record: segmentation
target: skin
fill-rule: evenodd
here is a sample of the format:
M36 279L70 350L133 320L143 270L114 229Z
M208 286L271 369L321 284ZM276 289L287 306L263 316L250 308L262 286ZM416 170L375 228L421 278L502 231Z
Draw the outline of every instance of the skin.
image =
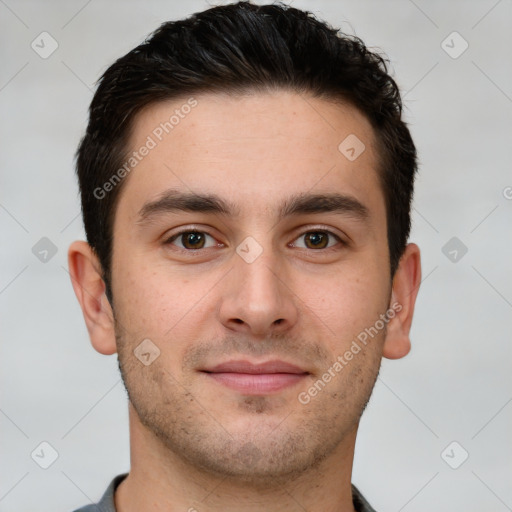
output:
M118 353L122 375L130 397L131 472L115 493L117 511L153 510L242 511L353 511L350 485L354 447L359 420L375 382L382 357L395 359L405 356L410 348L409 332L421 276L419 248L409 243L392 280L390 274L384 197L378 179L374 132L366 118L351 106L285 91L239 95L197 94L197 105L136 167L125 181L115 215L112 277L113 305L107 299L97 258L86 242L74 242L69 249L69 269L94 348L102 354ZM296 365L308 373L294 384L278 391L250 395L227 387L200 370L231 359L244 359L256 363L279 359ZM141 222L140 209L169 189L217 195L239 207L239 216L199 212L163 212ZM277 210L292 194L334 192L351 196L368 208L366 221L346 212L307 213L279 220ZM350 346L357 335L374 324L393 303L400 303L400 311L305 405L298 400L299 393L307 391ZM135 150L143 144L154 129L187 99L154 104L137 116L129 146ZM367 149L351 162L337 148L349 134L356 134ZM159 348L160 356L146 367L133 353L144 338ZM263 251L249 264L235 250L250 235ZM193 228L207 234L203 244L181 237L168 240L179 231ZM331 236L319 249L309 239L325 229L339 236L343 243Z

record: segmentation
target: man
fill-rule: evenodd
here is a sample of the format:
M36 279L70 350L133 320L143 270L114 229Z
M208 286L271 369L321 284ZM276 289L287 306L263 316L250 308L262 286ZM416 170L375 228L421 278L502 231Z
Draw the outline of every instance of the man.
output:
M151 38L113 64L103 75L91 105L89 125L76 155L87 241L73 243L69 250L69 268L93 346L102 354L118 353L120 369L129 397L131 471L113 479L99 504L79 509L124 512L152 510L181 511L373 511L350 481L358 423L374 386L382 357L401 358L410 350L409 332L420 279L419 247L407 243L417 153L401 114L400 94L381 57L368 51L359 39L341 35L306 12L278 5L257 6L242 2L213 8L181 21L164 23Z

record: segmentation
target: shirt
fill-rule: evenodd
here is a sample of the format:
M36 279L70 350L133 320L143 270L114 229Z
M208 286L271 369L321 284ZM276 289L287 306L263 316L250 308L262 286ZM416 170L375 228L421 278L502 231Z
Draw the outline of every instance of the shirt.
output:
M76 510L73 512L116 512L114 500L114 494L117 487L127 475L127 473L116 476L113 480L112 480L99 502L96 504L91 504ZM352 494L354 507L357 512L376 512L365 499L356 487L352 484Z

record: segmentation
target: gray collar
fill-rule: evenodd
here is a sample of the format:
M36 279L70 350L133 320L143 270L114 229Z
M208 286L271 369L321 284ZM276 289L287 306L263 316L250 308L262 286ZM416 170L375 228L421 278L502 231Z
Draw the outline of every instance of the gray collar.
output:
M128 474L126 473L117 476L112 480L101 499L97 504L92 504L77 510L74 512L116 512L114 498L115 490ZM356 512L376 512L369 504L356 487L352 484L352 493L353 501Z

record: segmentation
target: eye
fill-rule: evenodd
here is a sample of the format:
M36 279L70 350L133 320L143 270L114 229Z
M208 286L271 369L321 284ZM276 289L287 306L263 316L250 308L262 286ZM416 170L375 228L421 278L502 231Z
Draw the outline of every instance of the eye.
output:
M298 247L309 249L327 249L332 247L336 243L331 243L329 246L329 238L333 239L336 242L341 242L343 245L343 242L340 237L329 231L325 230L317 230L315 231L309 231L302 234L297 240L304 238L304 245Z
M210 235L204 232L193 230L186 231L182 231L170 237L166 242L166 244L172 244L176 245L180 248L186 250L194 250L207 248L205 244L206 244L206 239L207 237L214 241L215 243L209 246L212 247L218 245L214 238ZM181 243L181 245L173 243L177 240Z
M202 231L189 229L181 231L173 235L165 241L165 244L173 245L184 251L192 251L214 247L218 247L222 245L213 237L207 233ZM311 249L315 250L326 249L330 249L338 243L346 245L340 237L328 230L313 230L306 232L299 236L296 240L304 239L303 244L298 244L292 243L291 246L303 249ZM207 239L211 240L210 245L207 245Z

